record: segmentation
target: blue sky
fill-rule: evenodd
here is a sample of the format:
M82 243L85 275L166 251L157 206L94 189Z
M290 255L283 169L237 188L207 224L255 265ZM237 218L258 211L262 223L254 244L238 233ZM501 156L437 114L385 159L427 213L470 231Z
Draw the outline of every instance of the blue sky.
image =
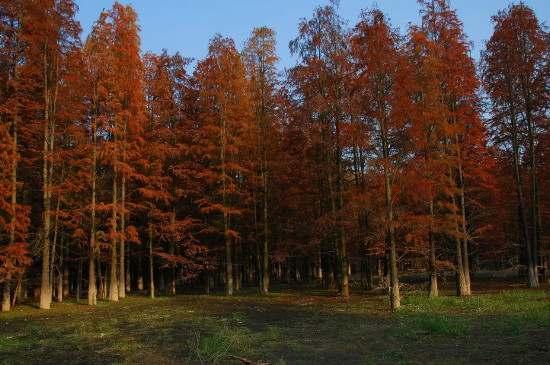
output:
M277 31L278 53L281 58L279 68L294 66L296 60L290 57L288 42L297 36L297 26L300 18L311 18L315 7L328 4L329 0L161 0L118 0L123 4L129 4L137 11L141 27L142 51L160 52L164 47L171 54L179 51L183 56L201 59L206 56L208 41L217 33L234 39L239 50L254 27L266 26ZM484 47L484 41L490 38L492 31L491 16L501 9L505 9L512 1L504 0L451 0L451 7L457 10L458 15L470 40L474 42L474 57L478 57L479 53ZM361 9L370 8L375 2L381 10L388 15L393 26L400 28L403 34L406 30L409 22L417 25L420 20L419 12L420 8L415 0L341 0L339 12L348 22L349 27L355 25L358 21ZM89 33L91 27L103 9L111 9L114 0L76 0L80 10L76 18L81 22L84 36ZM534 10L540 22L546 22L550 16L550 0L524 0L525 4Z

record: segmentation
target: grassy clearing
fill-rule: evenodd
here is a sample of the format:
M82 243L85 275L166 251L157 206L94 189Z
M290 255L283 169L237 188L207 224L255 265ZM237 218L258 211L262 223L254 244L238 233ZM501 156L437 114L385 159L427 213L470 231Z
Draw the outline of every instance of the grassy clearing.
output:
M386 297L355 294L347 300L305 284L296 284L299 295L291 293L292 285L274 286L274 293L264 297L257 295L254 288L245 288L232 299L214 295L151 299L132 295L118 303L101 302L97 309L66 303L54 303L50 311L40 311L31 306L18 306L12 312L0 314L0 359L3 364L59 364L138 364L153 363L176 364L238 364L231 355L278 364L313 364L322 363L375 364L550 363L550 341L547 334L550 327L550 295L543 291L515 290L498 294L475 294L469 298L446 296L430 300L417 291L404 292L403 309L392 313L388 310Z

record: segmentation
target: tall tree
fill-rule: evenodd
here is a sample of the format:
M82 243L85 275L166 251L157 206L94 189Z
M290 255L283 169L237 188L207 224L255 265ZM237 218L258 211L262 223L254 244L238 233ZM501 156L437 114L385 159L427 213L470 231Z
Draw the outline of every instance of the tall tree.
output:
M18 181L18 167L20 159L20 148L18 139L24 94L21 79L20 65L23 57L23 49L21 37L21 25L22 7L19 2L2 1L0 6L3 10L0 16L0 78L2 85L0 89L0 118L1 122L0 133L0 259L0 281L3 285L2 311L9 311L11 306L11 279L15 273L21 275L26 265L30 263L28 248L25 242L29 221L28 216L30 208L18 203L18 198L21 194L21 185Z
M197 146L198 153L204 165L204 170L199 174L209 188L203 198L198 200L202 212L215 217L211 224L223 235L225 243L226 295L231 296L234 290L233 265L233 246L243 240L235 227L235 219L243 213L243 204L249 197L246 191L242 189L243 177L252 172L243 152L249 147L257 144L257 139L254 135L252 107L246 70L232 40L218 35L210 41L208 56L198 64L195 74L199 89L199 103L201 122L202 123Z
M102 142L101 155L97 156L111 168L111 203L107 205L111 209L110 228L110 250L109 301L116 301L125 295L125 235L127 216L126 196L129 180L135 176L135 170L131 162L140 159L139 153L142 142L142 127L145 96L142 89L143 69L140 53L139 27L137 23L137 13L129 6L124 6L116 2L111 10L101 14L87 41L92 72L93 93L94 106L92 110L92 129L104 136L97 128L99 122L107 133ZM94 135L94 148L96 152L98 136ZM95 239L89 242L95 245Z
M270 152L272 148L271 138L276 116L277 101L276 96L277 79L276 68L277 63L275 32L271 29L263 27L254 29L243 50L244 59L250 80L251 94L254 108L255 124L260 136L258 148L259 154L256 158L259 162L259 169L257 173L260 177L261 190L258 194L261 198L259 223L262 231L256 241L261 243L261 262L259 275L260 293L267 294L269 290L269 225L268 218L269 178Z
M537 156L537 147L540 141L537 137L537 132L547 118L549 94L546 88L550 61L549 54L548 33L543 30L533 11L524 4L519 4L510 6L493 17L494 31L482 56L484 85L491 102L491 127L493 140L505 151L511 149L511 163L513 167L518 207L518 220L526 253L527 281L529 287L539 286L537 269L539 236L537 232L540 212L537 208L539 182L537 168L539 162ZM524 177L528 173L530 177L530 187L524 187ZM530 203L527 199L526 195L530 196Z
M50 0L39 2L23 2L23 12L22 37L26 43L25 52L26 61L22 66L22 78L26 78L32 87L33 103L38 109L28 128L26 137L36 154L41 143L42 173L43 210L42 215L42 270L40 304L40 309L49 309L52 296L50 278L50 257L52 226L52 197L56 159L56 137L59 133L56 129L60 122L60 113L64 101L59 96L62 88L66 87L66 78L68 74L68 61L78 52L80 27L74 18L76 11L76 4L71 0ZM39 143L35 133L40 129L42 138Z
M343 20L338 15L334 6L318 7L311 20L302 19L299 25L299 36L289 44L291 53L299 56L301 62L290 71L289 80L295 91L295 97L300 101L300 105L305 117L309 119L312 148L317 149L318 162L324 181L320 181L320 214L329 224L324 231L329 234L324 241L326 275L323 277L327 287L333 285L336 273L339 288L343 297L349 296L348 275L348 263L345 231L342 216L344 185L344 171L342 129L343 122L348 119L346 109L348 93L344 80L350 66L348 45ZM328 253L337 252L335 258Z
M427 62L432 62L439 67L434 76L437 81L441 100L435 104L436 118L440 118L440 135L433 136L442 140L443 161L447 169L447 184L446 193L449 203L446 215L446 231L455 243L457 282L457 295L471 295L470 282L468 245L472 242L468 233L467 210L468 201L467 192L485 178L483 166L487 156L485 130L481 123L477 90L479 85L474 62L470 55L470 48L461 23L458 18L455 11L451 10L447 0L420 1L423 6L421 31L425 34Z
M397 32L390 27L382 12L378 10L362 13L362 21L355 27L353 41L353 51L357 72L357 94L363 109L363 118L376 125L372 128L373 134L372 139L379 142L377 148L379 153L378 163L382 171L384 183L386 222L386 243L389 249L390 289L390 300L392 309L400 308L399 283L398 279L394 213L395 203L393 187L396 179L396 173L406 154L403 138L405 125L400 97L403 93L399 89L406 66L399 47L400 40Z

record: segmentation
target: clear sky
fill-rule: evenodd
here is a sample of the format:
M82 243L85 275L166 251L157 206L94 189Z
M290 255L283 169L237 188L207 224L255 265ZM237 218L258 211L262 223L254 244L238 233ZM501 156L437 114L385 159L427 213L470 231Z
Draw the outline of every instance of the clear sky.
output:
M142 51L152 51L157 53L166 48L170 54L180 51L182 56L203 59L206 55L209 40L217 33L233 38L239 50L254 27L266 26L277 31L278 51L280 58L279 68L290 67L296 63L290 55L288 43L297 36L299 19L304 18L311 18L315 7L328 5L329 0L118 0L123 4L130 4L138 14L141 27ZM501 9L505 9L512 1L504 0L451 0L451 7L456 10L470 41L474 43L474 57L478 57L479 53L484 47L484 41L490 38L492 31L491 16ZM401 33L405 32L409 23L418 24L420 20L419 12L420 7L415 0L341 0L339 12L351 28L358 22L361 9L370 8L376 3L381 10L388 15L393 26L401 28ZM88 33L102 10L111 8L114 0L75 0L80 9L77 18L81 23L84 37ZM534 10L540 22L550 21L550 0L524 0L525 4Z

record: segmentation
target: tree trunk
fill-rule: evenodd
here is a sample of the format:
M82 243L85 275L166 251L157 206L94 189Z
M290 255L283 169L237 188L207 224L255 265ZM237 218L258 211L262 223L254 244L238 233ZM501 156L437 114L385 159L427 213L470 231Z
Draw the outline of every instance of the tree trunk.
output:
M99 291L98 295L100 299L104 300L106 298L107 294L106 273L103 272L102 267L100 256L100 252L98 250L98 256L97 254L96 260L97 276L99 284Z
M130 291L131 293L131 283L130 264L130 255L129 248L131 247L127 247L125 251L126 258L125 261L125 292L129 293Z
M387 131L387 127L385 121L380 120L380 126L382 139L383 155L385 160L384 169L385 193L386 210L388 226L387 231L387 240L389 247L389 254L390 298L391 309L394 310L400 308L400 297L398 276L396 250L393 216L392 187L390 179L389 165L390 161L389 156L389 151Z
M269 249L268 234L269 230L268 223L268 184L267 161L267 153L265 150L263 154L264 154L261 178L262 178L263 188L262 204L263 218L263 238L262 257L261 266L262 274L261 272L262 288L262 294L268 294L269 290ZM264 150L267 143L265 135L266 134L264 131Z
M226 257L226 296L232 296L234 291L233 278L232 254L231 245L231 240L229 235L226 235L226 247L225 251ZM225 224L226 228L228 225L227 218L225 218L226 223ZM225 217L228 214L224 214Z
M22 272L17 275L17 281L15 290L13 296L11 306L14 307L16 303L22 303L22 298L23 282L22 277L23 279L23 274Z
M149 213L148 236L149 261L149 294L150 298L154 298L155 296L154 276L153 255L153 229L152 216L152 212Z
M430 220L429 225L428 237L429 245L429 297L431 298L439 296L438 295L437 268L436 259L435 245L433 228L434 210L434 204L433 199L431 196L429 199L429 205L428 212Z
M176 271L175 267L171 267L170 270L170 281L168 287L168 296L175 296L176 294ZM175 237L172 237L169 244L170 244L169 252L172 256L173 255L175 254L175 247L176 243L175 241ZM175 210L173 209L171 213L171 218L170 216L172 226L175 226L176 216Z
M117 230L117 192L118 188L117 181L118 169L115 164L113 168L112 198L112 211L111 228L112 232L111 245L110 270L109 279L109 302L116 302L119 300L117 274L118 276L117 263L117 240L116 236L118 231ZM116 137L115 142L116 144Z
M64 239L62 238L61 237L59 251L60 255L59 257L58 272L57 293L57 301L61 303L63 300L63 278L64 256Z
M530 287L539 287L538 274L538 260L537 227L538 223L537 218L538 214L537 205L537 174L536 165L537 157L535 151L535 138L534 133L535 133L533 124L531 106L531 96L529 91L525 91L525 115L528 127L529 149L529 161L531 172L531 202L532 200L531 209L531 258L533 275L532 284Z
M57 200L54 222L54 230L52 244L50 266L49 270L50 278L49 276L50 288L50 292L53 298L54 290L53 291L54 280L54 275L55 261L57 241L58 237L59 220L60 198L59 196ZM63 178L63 170L62 168L61 181Z
M1 309L2 312L6 312L10 311L11 307L11 274L8 274L5 279L3 285L3 293Z
M533 256L532 247L529 235L525 205L523 197L521 177L519 170L519 155L517 123L517 117L514 105L512 87L510 83L508 86L508 93L510 112L510 119L512 126L512 133L511 137L512 141L514 165L514 174L516 182L516 187L520 216L520 220L523 224L524 242L527 253L527 287L538 287L538 278L536 274L536 260L534 263Z
M242 244L237 244L234 251L235 253L235 265L234 276L235 274L234 283L234 290L238 292L241 288L242 284L242 267L243 265Z
M69 275L69 269L66 258L64 261L63 268L63 296L64 298L68 298L70 293L69 287L70 288L69 282L70 284ZM66 244L65 246L65 252L64 256L68 259L68 248Z
M143 268L142 258L142 254L141 251L136 252L137 268L138 272L137 281L137 290L141 292L144 290Z
M126 283L125 276L125 222L126 218L125 209L126 182L126 177L125 173L122 173L121 192L121 202L120 225L120 230L122 235L120 241L119 264L118 292L119 298L125 298L125 287ZM125 134L124 148L123 157L123 162L125 162L126 136ZM125 127L126 130L126 124Z
M458 169L458 181L460 189L460 197L461 219L461 226L463 237L461 241L462 247L461 246L462 251L463 269L463 278L465 287L464 290L464 295L471 295L470 271L469 267L468 244L468 239L466 215L465 196L465 190L462 166L461 162L459 162ZM458 136L457 139L458 144Z
M82 260L80 257L78 260L77 283L76 284L76 303L79 304L81 299L82 291Z

